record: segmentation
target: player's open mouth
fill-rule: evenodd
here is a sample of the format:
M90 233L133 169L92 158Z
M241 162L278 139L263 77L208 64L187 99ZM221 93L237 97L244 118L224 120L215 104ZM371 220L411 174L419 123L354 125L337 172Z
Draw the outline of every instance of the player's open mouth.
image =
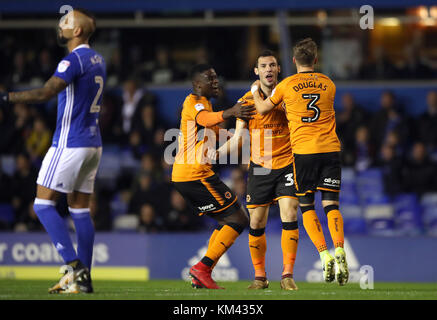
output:
M268 75L265 77L266 79L267 80L270 82L273 81L273 75Z

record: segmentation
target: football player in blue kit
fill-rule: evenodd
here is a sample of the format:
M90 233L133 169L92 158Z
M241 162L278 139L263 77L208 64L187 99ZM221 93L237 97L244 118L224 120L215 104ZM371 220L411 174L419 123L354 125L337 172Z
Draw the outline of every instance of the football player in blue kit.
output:
M58 95L57 122L52 144L43 161L37 180L37 193L33 208L56 248L66 264L60 271L65 274L58 283L49 289L49 293L93 293L90 272L93 254L94 230L89 207L90 197L93 192L94 183L102 152L102 142L98 123L103 90L106 79L106 67L102 56L89 47L89 39L96 29L95 17L87 11L82 9L75 9L62 17L58 26L58 42L67 48L69 53L59 64L54 74L42 88L18 92L0 93L0 105L20 103L43 103ZM75 225L77 240L77 253L74 248L67 227L55 207L59 193L66 193L70 213Z

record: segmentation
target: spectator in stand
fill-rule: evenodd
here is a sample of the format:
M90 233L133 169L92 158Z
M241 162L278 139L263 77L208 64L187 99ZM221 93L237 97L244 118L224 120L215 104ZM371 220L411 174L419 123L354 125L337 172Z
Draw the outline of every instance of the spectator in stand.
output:
M420 195L427 192L433 191L437 191L437 181L436 183L437 171L436 166L430 160L424 143L420 142L417 142L413 145L411 153L407 160L404 181L404 187L407 192L414 192Z
M38 59L37 68L35 68L33 81L34 80L39 80L37 81L43 83L47 80L53 75L53 71L55 68L50 52L48 49L43 49L39 54Z
M415 127L418 132L417 139L424 142L429 151L433 153L437 153L437 91L430 91L427 95L427 109L418 119Z
M25 145L25 141L29 135L32 129L32 120L29 108L26 104L15 104L13 108L13 114L14 130L12 139L14 142L12 146L11 153L16 154L25 150L26 150Z
M155 107L151 104L147 103L141 107L139 115L139 121L134 121L132 130L137 132L140 134L141 144L150 147L153 143L154 135L156 128L156 124Z
M26 56L24 52L23 51L19 51L15 53L13 61L13 69L11 77L11 82L15 85L21 85L29 83L31 76L30 68L28 68L26 60Z
M29 205L33 204L35 198L36 192L35 182L37 177L38 172L32 165L29 157L26 153L21 153L16 156L16 169L12 178L11 185L10 185L12 196L12 203L15 213L16 221L21 222L26 221L29 217Z
M104 145L108 143L118 144L121 143L122 135L122 124L119 120L121 119L121 108L122 102L118 95L111 93L104 93L101 110L100 113L99 122L103 143Z
M3 172L3 168L0 164L0 204L10 204L11 202L12 195L10 185L11 187L11 179L8 175ZM10 223L7 222L0 219L0 231L10 229L11 227Z
M112 227L112 222L110 212L110 197L103 192L98 193L94 192L90 199L90 212L96 231L110 231Z
M129 213L139 212L141 207L144 203L148 203L155 204L155 194L153 186L153 180L151 174L147 172L141 172L139 176L138 181L134 184L132 195L130 199L128 210Z
M368 58L362 64L359 71L359 79L391 79L396 77L399 72L392 62L391 62L382 46L376 46L373 50L373 54L368 54L367 56Z
M383 176L384 190L387 195L393 196L398 194L404 191L403 186L403 182L402 178L403 174L403 163L401 157L397 156L394 149L389 144L384 144L381 149L380 159L379 160L378 165L382 170Z
M146 152L146 146L142 143L141 136L140 132L135 130L129 134L128 148L135 159L140 160L145 152Z
M141 206L139 213L139 224L138 231L144 233L155 233L159 232L163 230L163 223L161 218L157 216L154 208L151 204L147 203L146 203Z
M116 48L111 54L110 58L107 64L107 84L109 87L113 87L118 85L124 77L125 71L122 65L122 59L121 52L119 48Z
M14 138L15 132L14 125L11 120L12 116L8 116L7 110L0 108L0 138L1 136L0 143L0 155L13 153L14 146L17 142Z
M169 231L193 231L201 229L204 221L200 218L202 217L197 216L191 208L187 204L183 197L176 190L172 190L170 197L170 202L171 206L167 214L166 219L166 226Z
M404 59L402 67L400 68L400 72L399 77L406 79L428 79L433 77L433 73L432 69L425 60L423 56L421 49L415 45L406 45L404 48Z
M373 165L375 155L373 146L370 144L369 131L367 126L363 125L358 127L355 133L355 137L354 152L351 154L346 154L345 158L351 157L344 162L346 163L353 164L357 171L362 171L367 169Z
M14 231L16 232L37 231L44 231L44 229L37 216L33 208L33 202L28 204L27 204L26 208L23 208L23 213L19 221L15 224Z
M386 134L385 142L388 146L392 147L394 151L396 156L403 157L404 157L406 148L406 145L401 143L401 141L399 133L397 129L393 129Z
M155 60L150 62L146 63L144 72L147 80L152 82L155 84L166 84L172 82L175 76L175 69L169 55L169 51L167 47L163 46L157 46L155 53Z
M130 79L125 82L123 86L123 94L122 119L122 128L123 134L127 136L131 131L132 127L133 117L140 101L143 96L143 90L139 87L139 83L134 79Z
M33 124L33 128L28 137L26 141L26 149L30 156L32 161L35 165L39 167L41 163L44 156L51 145L51 139L52 135L50 130L48 129L44 120L42 117L39 116L35 118Z
M359 126L367 124L368 116L366 112L356 103L351 93L346 93L341 96L341 104L342 108L340 112L336 112L337 130L338 136L342 143L343 151L348 151L353 150L355 139L355 132Z
M405 144L408 133L408 127L405 119L396 101L394 94L390 91L384 91L381 96L381 106L380 110L373 114L370 124L371 141L378 151L380 150L382 145L386 143L387 137L391 131L396 130L399 136L399 142L401 145Z
M356 134L357 128L363 125L367 125L368 114L358 105L356 103L351 93L345 93L341 98L342 106L342 110L336 113L336 120L337 130L338 136L342 143L342 147L344 162L345 165L352 165L351 160L351 156L354 152L356 140Z

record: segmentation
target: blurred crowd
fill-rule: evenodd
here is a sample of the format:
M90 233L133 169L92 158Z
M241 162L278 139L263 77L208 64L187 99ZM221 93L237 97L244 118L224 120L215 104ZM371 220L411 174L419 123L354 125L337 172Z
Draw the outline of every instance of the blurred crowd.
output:
M114 50L107 61L108 67L108 89L104 96L100 122L104 149L125 156L133 165L128 168L123 168L112 175L111 183L104 179L97 179L95 191L91 203L91 211L97 230L104 231L127 228L133 228L141 232L186 231L203 230L209 220L194 215L184 200L170 183L171 167L163 158L166 143L163 138L166 130L173 126L159 117L157 99L152 93L146 90L138 79L150 83L163 84L185 79L187 67L184 72L169 57L168 47L157 47L155 58L137 67L132 64L130 69L121 64L121 50ZM343 147L343 165L362 171L372 167L380 167L383 172L385 191L389 196L405 192L423 193L437 190L437 91L428 92L426 112L418 117L409 117L393 92L387 91L381 95L379 109L372 113L358 103L351 94L343 94L337 115L337 131ZM20 231L43 229L31 207L35 196L35 183L42 160L50 146L56 120L56 100L41 106L18 104L0 110L0 212L6 210L4 204L8 205L12 212L12 218L0 220L0 229ZM56 45L54 37L47 34L40 48L27 46L12 37L0 38L1 90L40 85L51 76L64 51ZM225 180L236 193L244 205L246 188L246 166L222 166L217 168ZM58 210L67 218L68 212L65 196L58 200ZM208 61L208 52L201 48L196 51L196 61ZM416 64L428 77L436 71ZM408 78L423 77L421 72L408 74ZM371 75L362 76L368 78L376 78ZM141 60L139 52L136 59ZM140 73L130 72L137 69Z
M164 159L165 140L164 135L168 127L157 115L156 99L151 93L138 87L135 81L127 81L118 96L113 92L105 95L101 118L102 137L105 149L114 149L137 165L119 170L110 185L104 179L96 180L96 190L91 202L91 210L97 230L111 230L121 228L126 221L122 216L136 217L134 227L141 232L186 231L201 230L209 220L194 215L184 200L170 183L171 167ZM386 91L381 94L379 109L373 113L359 105L351 94L346 93L341 98L341 105L337 114L337 131L343 147L343 166L352 167L358 172L375 167L382 168L385 192L388 196L411 192L420 195L427 192L437 191L437 107L437 91L430 91L427 96L426 111L418 117L411 117L406 114L392 92ZM42 160L51 143L55 118L54 113L45 113L43 108L30 105L16 104L8 109L0 109L0 155L13 157L14 172L0 172L0 203L11 203L15 220L10 224L3 223L2 228L20 231L42 229L32 208L35 192L35 183ZM225 180L239 196L244 204L246 188L246 168L242 165L233 167L225 166L218 167ZM58 205L58 210L68 217L66 200L61 198Z
M337 131L342 143L343 150L342 154L344 166L352 166L358 171L362 171L372 167L381 167L383 174L385 192L389 195L412 192L421 195L427 192L437 191L437 136L437 91L428 91L426 111L418 117L408 116L394 94L388 90L381 94L379 110L373 113L368 112L354 100L353 95L347 94L342 95L342 111L337 112Z

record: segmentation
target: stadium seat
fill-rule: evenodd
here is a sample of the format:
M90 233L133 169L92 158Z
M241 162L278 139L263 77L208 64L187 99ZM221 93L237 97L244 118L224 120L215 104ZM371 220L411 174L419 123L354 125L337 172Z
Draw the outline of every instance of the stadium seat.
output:
M414 235L422 233L422 221L421 212L422 210L420 204L419 204L417 195L411 193L409 194L402 194L397 196L393 199L393 203L395 210L396 229L397 229L399 234L406 235Z
M356 179L357 187L364 190L367 187L379 187L377 188L383 187L383 182L381 169L373 168L361 172L358 174Z
M435 192L429 192L431 193L426 193L421 197L420 202L423 207L433 206L437 206L437 193Z
M128 210L127 204L126 203L122 201L120 193L116 193L110 202L111 214L113 218L118 216L126 214Z
M118 154L110 151L103 153L101 160L99 169L97 175L97 179L105 181L105 185L112 186L115 182L116 177L119 175L121 164L120 158Z
M358 217L354 218L350 218L344 219L344 232L346 235L355 234L366 234L367 232L367 227L366 220L362 218Z
M14 174L15 168L15 159L13 155L4 155L0 157L0 164L4 173L10 176L11 176Z
M9 225L13 223L15 219L14 211L12 206L10 204L4 203L0 203L0 221Z
M340 195L340 203L346 204L357 205L360 203L360 198L357 192L356 187L354 184L346 184L346 185L342 183Z
M394 207L390 204L373 204L365 207L364 210L364 217L367 223L369 233L373 235L391 236L395 234L394 228L395 224L394 215Z
M139 221L138 216L129 214L125 214L127 215L121 215L115 218L113 222L113 227L114 231L123 232L136 232L137 229L139 225Z
M353 168L349 167L343 167L342 169L341 178L342 184L345 183L352 182L350 183L355 183L356 177L355 171Z
M343 219L360 218L364 217L363 216L363 211L361 206L356 204L346 204L342 202L340 202L340 212L342 213Z

